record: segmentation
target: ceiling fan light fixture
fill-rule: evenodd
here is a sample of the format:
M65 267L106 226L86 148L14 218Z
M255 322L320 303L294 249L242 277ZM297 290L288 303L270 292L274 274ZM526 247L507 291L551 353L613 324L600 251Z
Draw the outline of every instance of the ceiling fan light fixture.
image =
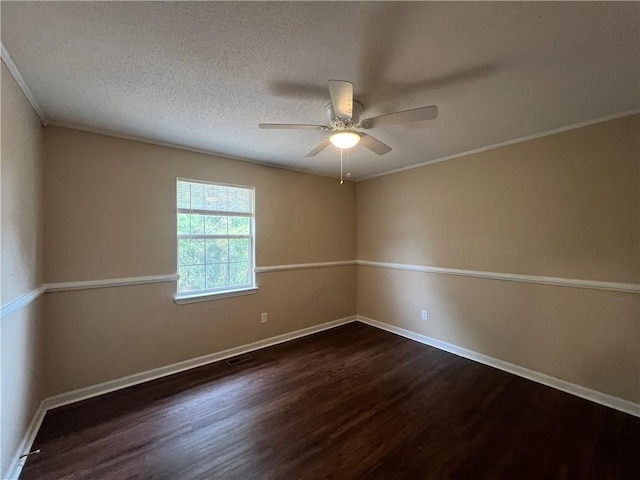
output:
M329 141L335 146L342 149L348 149L354 147L360 140L360 135L353 131L341 131L334 134L329 137Z

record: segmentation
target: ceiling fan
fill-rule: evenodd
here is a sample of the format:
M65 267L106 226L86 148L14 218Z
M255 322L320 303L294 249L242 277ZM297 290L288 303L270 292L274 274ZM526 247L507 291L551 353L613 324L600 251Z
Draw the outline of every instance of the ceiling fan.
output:
M434 105L396 112L360 120L360 116L363 110L363 105L353 98L353 84L347 81L339 80L330 80L328 84L331 101L325 108L329 121L329 125L293 124L274 124L262 123L257 126L261 129L301 129L325 131L332 133L304 156L311 157L315 156L323 150L330 144L342 149L352 148L358 143L379 155L384 155L393 149L387 145L366 133L357 131L354 129L371 129L379 126L414 122L435 119L438 114L438 107Z

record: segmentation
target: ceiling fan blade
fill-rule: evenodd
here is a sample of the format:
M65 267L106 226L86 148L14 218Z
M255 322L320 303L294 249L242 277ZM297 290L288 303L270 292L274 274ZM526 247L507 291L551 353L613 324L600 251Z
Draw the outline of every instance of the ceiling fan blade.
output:
M327 147L330 143L328 139L328 138L321 142L304 156L307 157L311 157L315 156Z
M359 132L360 138L359 144L379 155L383 155L393 150L389 146L385 144L373 137L364 133Z
M335 114L339 118L350 120L352 118L353 110L353 85L351 82L339 80L331 80L328 82L329 86L329 90Z
M438 108L434 105L424 107L398 112L382 115L367 119L362 120L360 127L366 129L377 127L381 125L387 125L414 122L435 119L438 114Z
M322 125L300 124L270 124L262 123L258 124L258 128L263 129L297 129L318 130L328 130L330 128Z

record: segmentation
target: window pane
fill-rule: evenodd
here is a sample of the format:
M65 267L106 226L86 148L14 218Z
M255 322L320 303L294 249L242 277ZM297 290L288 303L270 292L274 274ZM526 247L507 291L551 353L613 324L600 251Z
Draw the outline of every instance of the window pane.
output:
M249 244L249 239L229 239L229 262L246 262L250 259Z
M227 239L206 239L206 264L220 263L224 263L228 262L228 247L229 247Z
M204 215L192 214L190 215L191 229L191 234L195 235L204 234Z
M191 183L191 209L205 209L205 200L204 189L205 185L198 183Z
M190 185L188 182L178 181L177 184L177 204L178 208L190 208L190 200L191 194Z
M246 262L240 262L238 263L233 263L229 264L230 270L230 285L236 286L241 285L249 285L249 264Z
M227 187L218 185L205 185L205 208L209 210L213 210L224 211L228 210Z
M178 214L178 234L180 235L189 234L190 232L190 219L188 214Z
M193 240L191 239L179 239L179 266L188 265L204 264L205 262L204 240L200 239Z
M206 288L205 281L205 269L204 265L198 265L196 266L180 266L178 270L180 277L178 287L179 291L182 292L198 290L203 290Z
M213 216L207 215L205 218L205 234L210 235L227 235L227 226L228 222L226 216Z
M198 293L209 290L224 291L251 285L254 277L251 269L254 264L252 247L253 243L253 210L254 190L249 187L239 187L184 180L177 180L177 207L184 210L177 214L177 227L178 239L178 269L181 276L178 286L179 292L193 292ZM247 217L239 216L235 212L252 215ZM217 210L222 214L213 214Z
M211 265L207 265L207 269L206 284L207 288L215 288L224 287L229 285L228 280L228 264L215 264Z
M244 188L240 188L228 187L228 210L235 212L242 212L251 213L251 195L252 191Z
M238 235L250 235L250 217L228 217L229 225L229 234Z
M178 208L193 209L201 209L234 212L253 213L253 189L242 187L232 187L228 186L185 181L177 181L177 200Z

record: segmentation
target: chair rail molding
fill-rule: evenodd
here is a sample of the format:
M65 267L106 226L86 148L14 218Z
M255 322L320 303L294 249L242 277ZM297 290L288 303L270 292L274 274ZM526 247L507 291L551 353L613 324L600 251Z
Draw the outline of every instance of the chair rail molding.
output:
M627 293L640 293L640 284L611 282L605 281L574 279L555 277L505 273L458 269L421 265L398 263L383 262L364 260L358 260L357 265L365 266L436 274L462 276L496 280L568 287L613 291Z
M34 289L21 295L13 300L4 305L0 306L0 319L4 319L4 318L21 309L25 307L38 298L44 293L46 292L46 287L42 285Z
M46 292L57 292L77 290L123 286L147 284L171 282L179 280L179 274L167 274L165 275L157 275L106 279L83 281L66 282L45 284Z
M305 269L325 268L343 266L356 265L357 260L346 260L344 261L331 261L325 262L305 263L291 264L267 266L254 268L256 273L265 273L296 270Z
M41 295L45 293L50 293L92 289L129 286L173 282L180 280L177 273L169 274L89 280L64 282L46 283L24 294L0 307L0 320L31 303ZM257 274L298 270L326 268L356 265L356 260L335 261L274 265L254 268Z

